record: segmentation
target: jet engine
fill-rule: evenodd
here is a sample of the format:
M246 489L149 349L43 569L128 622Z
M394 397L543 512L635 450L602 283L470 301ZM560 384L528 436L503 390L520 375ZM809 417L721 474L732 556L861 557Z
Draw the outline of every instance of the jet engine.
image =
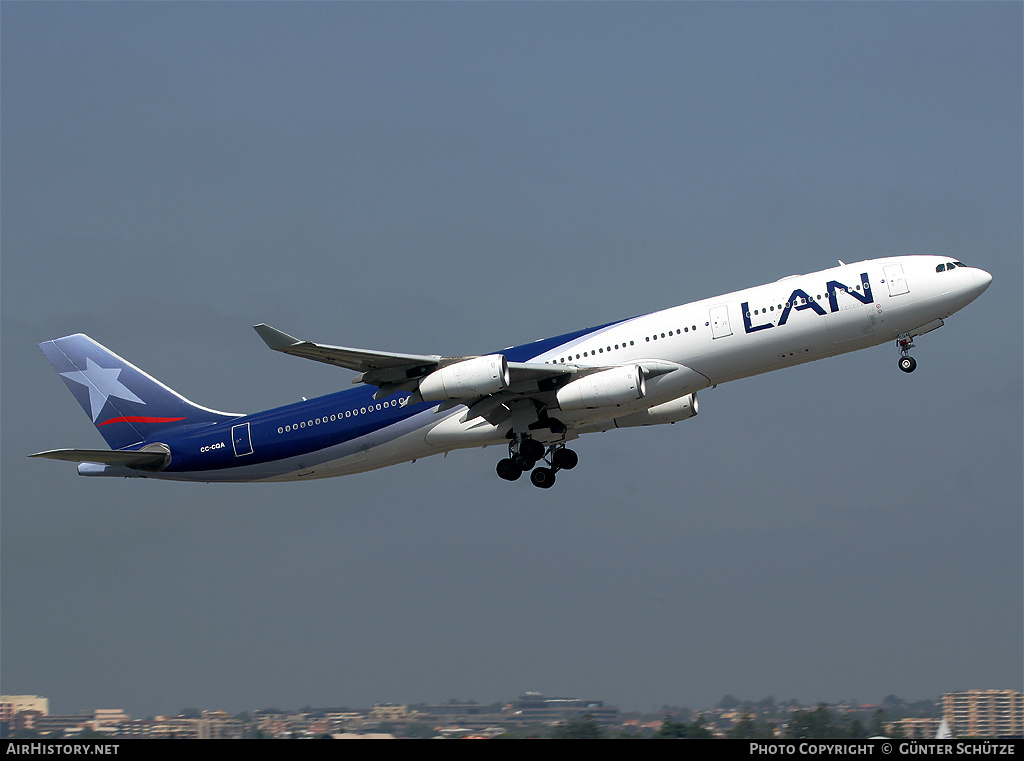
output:
M614 425L619 428L648 425L653 425L678 422L696 416L698 412L698 405L696 393L685 395L661 404L618 418L614 419Z
M452 364L435 371L426 376L419 382L418 391L424 401L438 401L468 399L493 394L503 390L509 386L510 378L507 360L503 354L494 354L474 358Z
M569 383L558 390L556 396L559 408L566 411L575 410L594 409L629 404L645 396L645 384L641 367L634 365L613 368L590 374Z
M608 431L618 428L674 423L694 417L698 412L697 395L693 393L684 395L660 404L613 419L609 419L577 429L577 433L581 434Z

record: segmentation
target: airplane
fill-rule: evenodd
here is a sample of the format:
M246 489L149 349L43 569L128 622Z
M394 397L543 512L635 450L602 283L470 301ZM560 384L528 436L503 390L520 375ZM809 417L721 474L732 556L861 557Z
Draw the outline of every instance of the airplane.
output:
M944 320L980 296L992 282L991 274L946 256L914 255L869 260L806 274L481 355L452 357L381 352L319 344L298 339L263 323L254 328L272 350L356 371L355 388L249 415L220 412L193 403L82 333L42 342L40 347L111 449L57 449L29 456L77 462L79 475L151 478L203 482L272 482L314 479L359 473L461 448L507 445L507 454L495 466L499 478L513 482L529 471L533 485L550 489L558 472L574 469L579 456L566 445L583 435L620 428L681 422L698 414L697 392L719 384L895 341L900 371L915 371L914 339L943 326Z

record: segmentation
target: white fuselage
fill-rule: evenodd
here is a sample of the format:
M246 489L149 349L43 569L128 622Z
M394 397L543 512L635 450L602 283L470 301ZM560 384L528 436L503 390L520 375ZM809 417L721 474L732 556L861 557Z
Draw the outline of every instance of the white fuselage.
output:
M537 434L542 441L570 440L581 434L616 427L615 421L706 387L888 342L948 317L979 296L992 280L983 270L961 265L937 272L937 267L953 260L948 257L906 256L860 262L799 276L635 317L592 331L533 356L529 362L572 365L581 367L663 363L672 370L647 380L647 393L634 403L605 408L553 412L567 428L566 432ZM459 405L438 413L437 406L356 439L289 462L283 461L233 469L235 473L191 474L194 480L287 480L328 477L366 471L459 448L506 444L508 425L492 425L481 418L466 419L466 407Z

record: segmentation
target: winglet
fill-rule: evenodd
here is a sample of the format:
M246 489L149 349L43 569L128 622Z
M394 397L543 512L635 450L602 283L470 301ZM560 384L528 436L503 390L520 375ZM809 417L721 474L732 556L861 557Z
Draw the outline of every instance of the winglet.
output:
M253 327L271 350L284 351L294 346L304 343L304 342L294 337L272 327L266 324L261 323Z

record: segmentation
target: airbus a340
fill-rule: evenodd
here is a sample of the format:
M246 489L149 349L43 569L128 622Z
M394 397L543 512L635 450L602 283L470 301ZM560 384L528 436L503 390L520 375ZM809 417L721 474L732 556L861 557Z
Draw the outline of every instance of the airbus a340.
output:
M948 257L916 255L864 261L779 281L482 355L454 357L389 353L318 344L297 339L263 323L254 328L271 349L356 371L356 388L250 415L219 412L192 403L88 337L78 334L43 342L40 347L93 422L111 449L59 449L31 456L77 462L80 475L134 477L209 482L291 481L354 474L460 448L502 445L508 454L497 463L497 475L512 482L528 471L536 487L551 488L559 471L575 468L579 457L565 445L584 434L618 428L680 422L698 414L697 393L708 386L895 341L901 370L912 373L917 363L910 355L914 339L943 325L942 321L978 297L991 284L992 275Z

